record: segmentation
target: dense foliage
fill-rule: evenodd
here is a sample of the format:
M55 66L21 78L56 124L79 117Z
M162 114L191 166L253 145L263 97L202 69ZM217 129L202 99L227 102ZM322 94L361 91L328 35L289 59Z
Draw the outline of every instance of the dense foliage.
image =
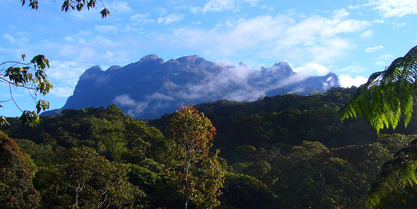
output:
M188 158L184 154L183 142L191 142L195 145L191 151L201 148L201 158L190 161L188 177L192 177L192 185L194 201L189 201L188 208L217 206L221 208L360 208L366 204L365 198L380 169L390 170L384 163L392 158L397 151L405 154L405 149L414 138L416 122L412 117L408 128L397 129L395 134L392 130L381 130L381 134L377 134L368 121L349 119L342 123L338 114L339 109L350 100L357 88L337 88L324 93L306 96L288 94L262 98L254 102L235 102L223 100L217 102L197 105L196 109L188 107L189 112L185 114L168 114L160 119L151 121L136 120L125 114L114 105L104 108L91 108L79 110L65 110L59 115L41 117L39 126L33 128L21 125L17 118L9 118L10 126L4 127L3 131L17 142L21 151L29 156L5 162L23 166L28 172L21 185L38 197L38 202L32 203L43 208L81 208L94 205L98 208L130 207L135 208L184 208L184 197L181 188L188 188L177 177L185 177L183 172ZM409 192L401 194L407 202L392 201L396 208L411 208L416 206ZM214 125L218 134L210 136L210 131L214 131ZM396 158L404 159L404 154L397 154ZM215 195L215 200L206 199L211 195ZM18 192L24 200L25 192ZM412 192L405 186L404 191ZM2 198L10 198L2 193Z
M0 208L37 208L40 203L40 196L33 186L32 180L33 176L34 165L31 164L30 159L26 154L21 152L16 142L0 131Z

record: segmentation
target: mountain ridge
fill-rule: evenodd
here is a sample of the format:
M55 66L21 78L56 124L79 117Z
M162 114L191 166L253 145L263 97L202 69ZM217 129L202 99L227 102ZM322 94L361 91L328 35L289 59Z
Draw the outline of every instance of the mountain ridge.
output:
M146 119L150 119L159 117L166 113L175 111L181 104L194 104L206 102L213 102L223 99L239 101L252 101L265 96L272 96L284 93L292 93L309 94L315 92L323 93L330 87L339 87L338 76L331 72L324 76L312 76L294 72L288 63L281 61L268 68L262 67L258 70L251 69L241 62L238 66L227 66L207 60L197 55L186 56L166 61L154 54L151 54L143 57L138 61L122 67L113 65L104 72L99 65L90 67L81 75L72 95L61 109L44 112L43 115L57 114L63 109L78 109L92 107L106 107L114 103L131 116Z

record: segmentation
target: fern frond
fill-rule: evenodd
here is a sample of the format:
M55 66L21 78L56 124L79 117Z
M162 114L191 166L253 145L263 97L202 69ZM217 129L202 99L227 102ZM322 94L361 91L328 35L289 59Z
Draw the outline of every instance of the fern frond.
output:
M413 140L409 145L410 146L396 152L393 159L386 162L383 165L375 183L371 187L367 196L365 204L365 208L376 208L384 204L389 206L394 198L401 201L405 202L407 197L403 194L405 190L406 191L412 191L413 186L417 185L417 176L416 172L417 166L417 140ZM412 195L417 195L412 193L408 193Z
M404 120L404 125L407 126L410 122L413 110L413 98L417 85L417 46L414 46L404 57L400 57L394 60L384 71L376 72L370 75L367 82L359 87L352 100L348 103L339 111L342 120L356 117L367 118L371 124L378 132L382 129L391 127L395 129L403 116Z

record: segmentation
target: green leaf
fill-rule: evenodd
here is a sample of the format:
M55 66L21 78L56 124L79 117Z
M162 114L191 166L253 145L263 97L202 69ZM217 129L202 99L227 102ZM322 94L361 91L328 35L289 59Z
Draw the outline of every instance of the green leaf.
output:
M404 57L400 57L394 60L391 65L387 67L384 71L373 73L369 78L367 82L359 87L353 99L342 108L339 113L340 113L342 120L359 116L363 118L365 117L370 121L372 126L378 131L382 129L391 127L395 129L403 116L404 118L404 124L406 127L409 123L412 115L413 98L417 85L416 81L417 71L417 46L414 46Z

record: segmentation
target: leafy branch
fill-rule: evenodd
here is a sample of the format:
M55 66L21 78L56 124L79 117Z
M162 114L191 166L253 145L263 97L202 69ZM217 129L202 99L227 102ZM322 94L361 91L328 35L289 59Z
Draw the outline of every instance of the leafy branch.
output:
M7 61L0 64L1 69L0 72L0 82L8 84L11 99L19 110L23 113L20 118L21 122L32 126L39 122L39 114L41 110L49 109L49 102L42 100L37 100L37 94L38 92L44 95L48 94L53 87L49 80L47 80L47 76L45 72L45 68L50 67L49 62L45 55L38 55L34 57L29 63L24 63L26 56L22 55L21 61ZM12 87L19 88L23 88L28 90L29 94L36 103L36 111L22 110L14 99L12 91ZM8 122L6 120L3 116L0 120L0 127ZM1 101L0 103L6 102L11 100L7 100L5 101Z
M89 11L91 7L92 8L96 7L97 0L64 0L63 4L62 5L61 10L66 12L70 9L80 11L86 6ZM100 13L104 19L107 15L111 15L109 11L105 6L102 0L100 0L101 4L102 4L103 8L100 12ZM33 9L38 10L38 0L29 0L29 5L27 5ZM23 4L21 5L24 6L26 2L26 0L21 0L19 1Z

